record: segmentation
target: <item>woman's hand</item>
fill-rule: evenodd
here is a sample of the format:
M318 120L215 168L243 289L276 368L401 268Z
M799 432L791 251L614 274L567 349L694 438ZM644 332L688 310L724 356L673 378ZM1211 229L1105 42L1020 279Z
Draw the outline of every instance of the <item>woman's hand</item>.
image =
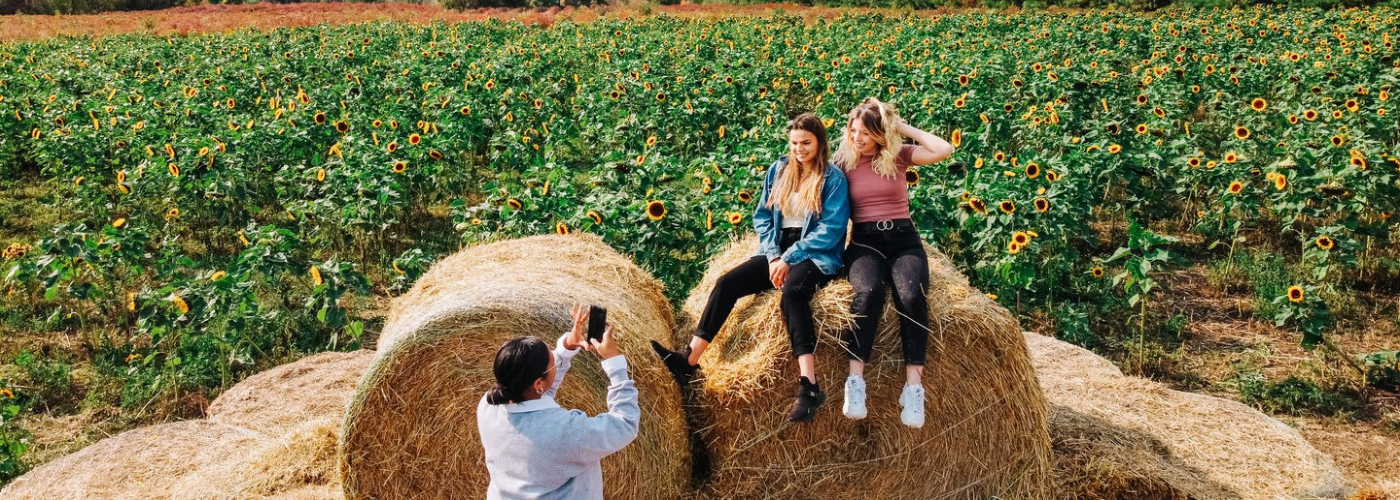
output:
M566 334L564 338L563 345L566 349L574 350L588 347L585 330L589 315L589 307L581 304L575 304L571 310L573 321L571 328Z
M613 323L607 322L601 341L590 339L591 349L599 355L601 359L605 360L619 355L620 353L613 336Z
M780 258L770 261L769 267L770 271L770 282L777 288L782 288L784 284L790 268L788 264Z

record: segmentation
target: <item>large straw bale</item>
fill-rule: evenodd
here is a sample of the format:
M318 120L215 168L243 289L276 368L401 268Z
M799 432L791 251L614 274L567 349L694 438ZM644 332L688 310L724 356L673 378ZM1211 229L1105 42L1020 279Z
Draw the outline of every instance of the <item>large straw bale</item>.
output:
M264 371L248 378L225 391L208 408L208 420L247 427L272 436L281 436L319 418L343 415L354 388L367 369L375 351L360 350L353 352L327 352L314 355Z
M246 500L278 498L288 495L303 495L327 489L339 490L341 485L335 462L336 450L343 410L308 421L282 437L230 456L224 460L201 467L186 475L174 485L173 500ZM341 371L335 365L322 363L311 367L311 373L324 373L331 376Z
M838 337L853 321L849 309L851 286L842 279L826 287L812 300L819 333L817 376L829 399L811 422L786 423L798 377L775 291L742 300L702 358L698 401L707 421L703 432L714 467L705 492L715 497L850 498L915 499L940 498L1049 498L1051 460L1045 405L1016 319L968 283L941 254L929 247L931 285L928 295L931 323L929 355L923 377L927 393L926 424L918 430L901 425L897 401L906 376L892 303L888 304L866 373L869 415L857 422L841 416L842 384L847 373L847 358ZM755 254L756 238L749 235L715 258L685 305L686 317L698 318L718 276Z
M203 420L194 420L145 427L133 430L102 440L79 451L39 467L14 481L0 493L0 498L46 500L90 499L125 500L162 500L172 498L173 487L185 475L200 468L267 443L267 437L247 429Z
M637 441L602 462L608 498L677 498L687 489L690 473L690 451L677 388L648 346L648 341L670 338L675 324L659 283L593 235L536 236L468 248L434 265L407 294L395 300L379 342L379 352L358 388L345 419L340 462L347 498L414 499L481 497L489 481L476 424L476 404L493 384L492 363L495 352L509 338L532 334L552 343L569 326L569 307L576 302L607 307L639 391L642 420ZM607 379L593 354L580 354L557 394L560 405L594 414L606 411Z
M1056 452L1055 480L1063 498L1176 498L1221 499L1334 498L1345 494L1345 486L1331 458L1315 449L1298 431L1241 403L1204 395L1175 391L1150 380L1126 376L1105 359L1077 346L1033 333L1024 333L1037 374L1051 406L1050 429Z

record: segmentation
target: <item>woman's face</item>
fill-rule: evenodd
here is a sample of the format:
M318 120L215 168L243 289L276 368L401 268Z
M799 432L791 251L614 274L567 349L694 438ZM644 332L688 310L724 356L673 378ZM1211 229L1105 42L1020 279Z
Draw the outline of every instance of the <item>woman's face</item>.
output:
M790 155L804 165L810 165L814 162L817 151L817 139L813 133L807 131L794 129L789 132L789 137Z
M863 156L874 155L878 147L873 135L864 125L859 118L851 120L848 129L849 138L857 153Z

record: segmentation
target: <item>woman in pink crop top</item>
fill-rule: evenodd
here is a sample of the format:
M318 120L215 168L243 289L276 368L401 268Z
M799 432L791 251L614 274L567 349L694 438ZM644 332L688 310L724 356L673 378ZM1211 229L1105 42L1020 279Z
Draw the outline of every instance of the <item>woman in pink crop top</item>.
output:
M924 420L924 392L921 379L928 339L928 311L926 295L929 284L927 256L920 236L911 219L905 173L910 166L931 164L949 157L954 148L945 140L903 122L890 104L868 98L849 113L848 125L833 161L844 170L848 178L853 228L850 243L844 256L849 280L855 290L851 311L857 316L855 327L843 336L850 358L850 374L846 382L843 412L848 418L859 419L866 417L864 367L868 360L883 307L886 287L891 287L901 324L900 328L907 380L900 398L902 423L911 427L922 427ZM903 145L902 137L913 138L919 145Z

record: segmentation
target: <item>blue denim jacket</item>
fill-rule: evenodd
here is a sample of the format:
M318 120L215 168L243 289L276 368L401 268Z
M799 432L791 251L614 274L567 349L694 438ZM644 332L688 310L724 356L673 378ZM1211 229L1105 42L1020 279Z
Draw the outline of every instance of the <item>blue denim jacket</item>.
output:
M782 156L768 168L763 190L753 217L755 230L759 237L758 253L771 260L780 257L789 265L795 265L810 258L823 274L836 275L842 267L842 257L850 214L847 178L835 164L828 164L822 188L822 206L820 217L810 213L802 231L802 237L785 252L780 252L781 211L768 206L768 200L780 169L788 164L788 156Z

